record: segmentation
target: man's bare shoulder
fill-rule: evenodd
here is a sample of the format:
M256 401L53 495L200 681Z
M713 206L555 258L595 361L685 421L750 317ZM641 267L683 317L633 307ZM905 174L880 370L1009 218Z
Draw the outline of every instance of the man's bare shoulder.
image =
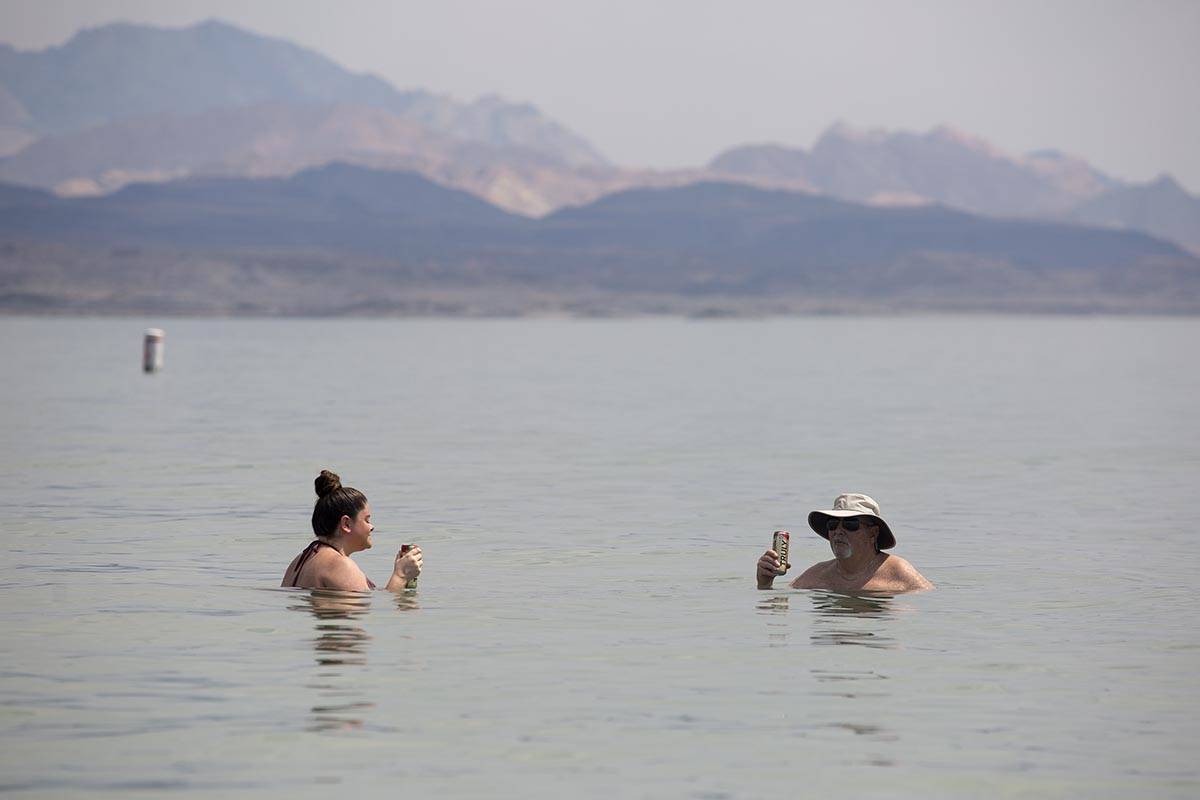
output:
M896 584L905 590L912 590L933 589L934 585L923 576L910 562L899 556L889 554L877 572L877 576Z
M827 584L826 578L837 563L835 558L827 561L817 563L811 566L802 573L791 583L791 587L797 589L817 589L826 588Z

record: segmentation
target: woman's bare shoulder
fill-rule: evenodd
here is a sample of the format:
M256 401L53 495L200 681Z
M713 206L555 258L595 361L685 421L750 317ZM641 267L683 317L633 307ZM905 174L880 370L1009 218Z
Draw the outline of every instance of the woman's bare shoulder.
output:
M281 581L281 586L290 586L295 575L295 569L301 557L301 554L296 555L285 569L285 571Z
M348 557L337 555L332 555L326 563L318 565L320 569L318 581L321 588L351 591L367 591L370 587L367 578L360 568Z

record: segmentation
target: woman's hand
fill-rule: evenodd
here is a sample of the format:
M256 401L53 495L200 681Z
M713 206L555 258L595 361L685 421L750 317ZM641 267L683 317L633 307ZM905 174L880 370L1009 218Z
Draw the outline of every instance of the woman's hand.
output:
M763 589L772 588L774 578L785 574L790 565L781 565L778 554L773 550L768 549L760 558L757 563L757 571L756 575L758 588Z
M397 554L394 564L394 574L407 581L416 579L420 575L422 568L422 555L420 547L415 545L409 546L405 545Z

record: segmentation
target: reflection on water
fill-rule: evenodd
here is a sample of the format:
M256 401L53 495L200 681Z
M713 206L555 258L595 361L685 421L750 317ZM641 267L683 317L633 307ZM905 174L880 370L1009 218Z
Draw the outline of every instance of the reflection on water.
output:
M896 648L896 640L891 636L884 634L890 620L894 617L893 596L879 593L861 593L847 594L819 591L811 594L815 616L812 643L818 645L855 645L873 648Z
M309 613L315 620L315 636L312 642L319 671L315 675L315 682L306 684L305 689L316 691L319 702L311 707L309 729L315 731L343 730L361 728L367 712L375 706L359 689L360 669L367 664L367 654L372 638L357 622L370 612L373 594L324 590L310 590L296 596L288 610ZM414 591L392 594L395 607L402 612L420 608Z
M346 623L360 618L368 612L370 607L370 595L364 593L336 592L321 590L313 590L289 608L293 610L309 612L317 621L314 645L317 655L317 663L323 665L362 665L366 663L366 649L371 637L360 627Z
M888 692L880 691L877 682L888 680L887 676L871 670L836 670L812 669L811 673L817 682L823 684L830 684L829 691L821 693L827 696L843 697L849 699L863 697L884 697Z
M815 591L810 595L815 609L820 615L831 616L863 616L886 617L891 616L893 612L891 604L895 597L890 594L867 592L846 594L834 592Z
M879 593L858 593L848 594L824 591L810 591L814 615L814 623L810 641L817 645L856 645L874 648L896 648L896 639L884 633L895 613L892 595ZM787 615L791 595L774 595L757 600L756 607L759 612L769 615ZM774 646L785 644L790 630L785 619L769 619L766 623L769 629L768 636Z
M813 645L856 645L867 648L888 649L897 647L895 638L885 633L894 621L893 595L873 593L847 594L823 591L806 591L811 601L813 614L810 640ZM812 693L822 696L838 698L837 707L849 715L861 710L859 705L848 701L861 699L873 706L889 697L887 676L869 667L876 665L874 657L869 657L865 665L861 659L836 659L847 663L843 668L811 668L810 673L817 684L823 688ZM766 616L769 646L786 647L789 628L786 616L791 610L790 601L798 592L757 598L756 605L758 612ZM820 727L835 733L842 733L881 743L898 741L898 735L872 721L832 721ZM893 766L892 760L879 756L870 756L866 762L877 767Z
M763 611L774 613L787 613L789 606L789 597L785 595L769 597L757 603L757 608Z
M885 742L896 741L899 737L892 731L876 724L862 724L846 722L834 722L825 727L833 730L849 732L855 736L865 737L877 741ZM890 761L875 760L870 762L878 766L887 766L892 765Z
M371 594L364 592L353 592L318 589L313 589L299 595L296 602L289 606L290 610L308 612L318 619L353 619L362 617L370 608Z
M415 590L408 590L406 591L393 594L394 602L396 608L401 611L413 611L419 609L419 604Z
M299 596L288 609L310 613L316 621L313 643L318 670L315 682L304 687L317 692L318 701L310 710L309 730L320 731L353 729L362 727L365 713L375 706L355 688L357 668L367 664L367 649L372 637L361 627L352 623L368 613L371 603L371 595L364 593L312 590Z
M762 612L778 615L787 613L789 609L788 604L789 596L781 595L768 597L757 603L757 608ZM767 625L771 629L768 633L769 645L774 647L785 646L788 635L788 628L786 620L779 619L774 621L768 620Z
M895 612L892 595L872 593L845 594L830 592L812 592L811 597L814 615L814 624L811 640L814 645L856 645L869 648L888 649L897 647L895 638L884 633L894 621ZM872 706L889 695L885 688L889 677L873 669L812 669L811 674L818 683L828 685L827 695L847 700L868 699ZM829 723L828 728L879 742L892 742L898 739L896 733L872 722L841 721ZM892 766L892 760L875 756L867 760L873 766ZM852 705L845 710L851 713Z

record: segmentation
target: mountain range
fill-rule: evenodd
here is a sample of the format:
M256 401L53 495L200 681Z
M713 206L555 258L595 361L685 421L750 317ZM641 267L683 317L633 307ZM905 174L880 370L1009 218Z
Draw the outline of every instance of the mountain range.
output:
M608 162L589 144L528 105L507 103L491 96L466 104L422 90L399 90L377 76L352 74L320 54L282 40L265 37L213 20L177 30L121 23L81 31L63 45L28 53L0 43L0 125L31 135L70 135L112 123L165 115L186 117L217 109L243 108L263 104L306 106L338 104L379 109L447 136L498 146L530 147L571 166L603 165Z
M1009 155L977 138L942 126L926 133L858 130L836 123L808 150L776 144L738 146L693 169L662 171L613 167L590 143L532 107L487 96L467 104L420 89L398 89L377 76L353 74L317 52L213 20L178 30L120 23L81 31L63 45L27 53L0 43L0 157L0 180L49 189L66 196L110 193L130 183L198 176L254 177L285 176L335 160L384 169L416 171L446 186L464 189L503 208L529 216L540 216L629 188L678 186L697 181L727 181L821 193L840 199L879 205L934 203L986 215L1030 217L1142 230L1200 250L1200 200L1167 178L1142 186L1120 182L1080 160L1055 151Z
M980 139L944 126L925 133L858 130L838 123L825 132L810 151L770 144L739 146L717 155L708 166L712 172L730 178L754 179L782 186L824 193L843 199L885 205L903 205L936 203L981 214L1038 218L1141 230L1182 243L1200 252L1200 200L1166 177L1143 186L1130 185L1106 175L1080 159L1050 149L1014 157Z
M536 219L512 214L463 191L444 187L416 174L334 163L284 178L193 178L157 184L136 184L102 197L66 198L22 187L0 186L0 309L15 311L234 313L485 313L665 311L737 313L927 309L1200 312L1200 259L1171 243L1144 234L1057 223L984 217L937 206L884 207L855 204L819 195L703 181L680 187L630 189Z
M0 47L0 310L227 313L489 313L655 311L737 313L914 308L1199 312L1196 253L1200 253L1200 202L1167 176L1144 186L1116 180L1077 158L1048 150L1015 157L947 126L920 133L829 128L810 150L776 144L736 146L696 168L661 171L613 166L587 140L529 106L489 96L467 103L350 72L312 50L212 21L176 30L118 23L80 32L63 45L31 53Z

